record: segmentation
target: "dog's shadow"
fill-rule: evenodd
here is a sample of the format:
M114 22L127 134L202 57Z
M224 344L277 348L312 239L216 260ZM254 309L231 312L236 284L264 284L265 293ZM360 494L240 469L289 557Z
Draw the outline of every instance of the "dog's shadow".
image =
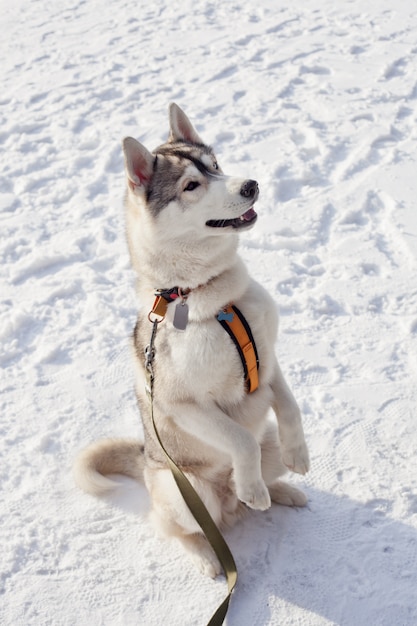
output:
M306 491L310 501L307 508L297 510L276 506L265 513L254 513L232 531L228 539L240 567L240 580L230 610L228 625L264 626L277 623L295 623L312 625L334 624L346 626L379 625L411 626L417 623L417 528L390 517L391 501L376 499L363 503L344 496L339 496L310 487ZM417 497L408 493L410 514L417 510Z
M239 580L230 607L227 622L228 626L265 626L277 623L290 623L287 616L291 614L294 623L322 626L327 620L334 625L357 626L370 624L408 626L417 623L416 567L417 557L417 529L390 517L390 501L379 499L363 503L344 496L339 496L308 487L309 506L303 509L295 509L274 505L266 512L250 511L246 518L224 535L238 564ZM122 487L106 498L112 505L134 516L145 516L150 510L150 500L145 488L130 480L117 476ZM417 510L417 497L409 495L410 512Z

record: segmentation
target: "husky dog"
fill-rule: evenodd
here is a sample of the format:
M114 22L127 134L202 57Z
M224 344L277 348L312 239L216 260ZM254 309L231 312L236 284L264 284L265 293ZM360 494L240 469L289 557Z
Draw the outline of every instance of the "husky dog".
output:
M166 317L158 326L155 345L154 418L165 448L187 476L220 529L232 525L247 508L266 510L273 502L290 506L303 506L307 502L304 493L279 479L288 470L302 474L309 470L309 459L298 406L282 375L274 350L278 324L277 308L269 293L251 277L237 252L239 232L252 228L257 218L254 206L259 194L257 181L226 176L222 171L212 149L204 143L183 111L174 103L169 108L170 131L169 140L151 153L134 138L125 138L123 144L127 182L126 199L128 244L133 267L137 274L137 289L142 304L133 336L136 367L136 392L144 427L144 444L131 440L104 440L92 445L80 454L75 465L76 482L86 491L98 495L117 485L107 475L119 473L143 480L151 496L153 524L166 536L178 538L203 573L213 577L222 571L218 559L186 506L169 470L152 426L149 401L145 389L144 354L153 328L148 318L157 290L177 289L178 294L187 294L188 320L185 330L178 330L173 323L178 299L167 305ZM234 303L245 316L253 335L259 358L259 387L252 393L247 393L241 360L233 342L216 318L229 303ZM270 408L275 412L276 421L268 415Z

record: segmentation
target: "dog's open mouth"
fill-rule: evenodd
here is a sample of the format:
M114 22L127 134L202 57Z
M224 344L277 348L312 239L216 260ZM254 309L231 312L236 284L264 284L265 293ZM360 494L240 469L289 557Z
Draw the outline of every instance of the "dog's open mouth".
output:
M247 227L255 223L257 218L257 214L252 206L251 208L238 218L228 219L224 219L210 220L206 222L206 225L210 227L219 228L232 227L236 229L241 228Z

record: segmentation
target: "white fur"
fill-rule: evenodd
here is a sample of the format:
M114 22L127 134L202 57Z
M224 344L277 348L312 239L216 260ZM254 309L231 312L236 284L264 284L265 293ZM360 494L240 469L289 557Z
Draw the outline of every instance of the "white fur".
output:
M277 306L265 289L252 279L237 252L238 232L232 227L214 228L207 225L208 220L237 218L246 212L254 201L240 193L245 179L227 178L219 169L206 176L190 161L185 162L180 176L166 183L175 186L175 197L155 215L150 212L146 198L154 157L144 146L130 138L124 142L127 182L127 234L132 263L138 275L138 291L142 306L136 340L137 374L136 386L145 425L150 433L148 399L146 395L141 345L148 341L152 328L147 319L156 288L178 287L192 289L188 297L189 322L185 332L177 331L172 324L176 302L169 304L165 320L159 324L156 341L154 406L155 418L162 438L171 455L182 466L218 525L230 524L242 514L244 502L250 508L264 510L273 502L301 506L307 502L303 493L278 479L288 469L303 474L309 469L309 460L298 407L278 365L274 349L278 326ZM152 499L155 524L166 535L178 538L203 572L215 576L219 571L218 563L183 501L162 460L151 461L144 468L144 478ZM216 319L217 313L231 301L239 307L249 323L257 346L260 361L259 387L252 395L245 392L241 361L232 342ZM202 142L185 115L175 104L170 109L171 140ZM91 473L91 459L86 451L81 464L86 468L84 478L78 479L82 487L93 491L101 486ZM152 433L146 442L151 460L159 455ZM203 152L199 158L206 167L216 167L214 157ZM190 181L197 181L200 185L191 191L185 190ZM270 422L269 413L271 408L275 411L276 423ZM176 172L179 164L171 156ZM84 475L78 463L78 476ZM133 474L126 464L125 472Z

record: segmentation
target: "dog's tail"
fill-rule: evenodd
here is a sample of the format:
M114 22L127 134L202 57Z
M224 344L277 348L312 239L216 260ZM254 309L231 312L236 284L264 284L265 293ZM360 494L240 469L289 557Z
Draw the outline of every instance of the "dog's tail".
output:
M136 440L120 439L104 439L93 444L83 450L75 460L73 471L76 484L83 490L90 494L97 495L103 494L117 487L118 483L106 476L113 474L124 474L143 483L144 455L144 447L142 443Z

